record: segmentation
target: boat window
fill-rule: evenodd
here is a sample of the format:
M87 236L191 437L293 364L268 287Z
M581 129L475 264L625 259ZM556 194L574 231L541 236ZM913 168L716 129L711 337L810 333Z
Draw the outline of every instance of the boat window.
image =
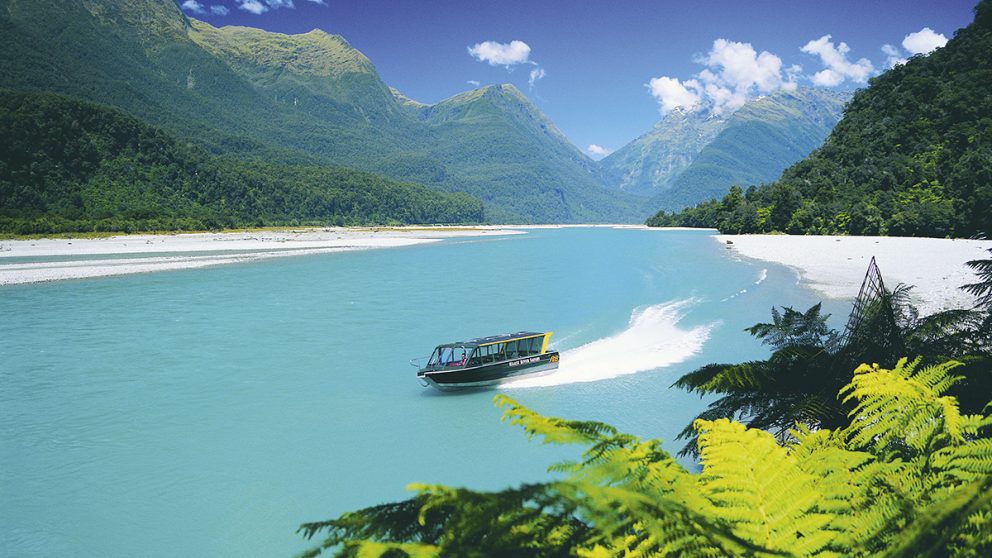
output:
M527 356L534 355L539 353L540 346L537 342L540 338L527 338L519 341L520 352L520 356Z
M492 344L479 347L479 353L483 363L489 363L496 362L503 359L500 356L500 344Z
M506 359L513 359L519 357L519 351L518 340L506 342Z
M428 366L447 366L451 367L458 366L462 366L466 364L468 358L469 348L458 346L443 346L437 348L428 363Z
M439 363L440 359L441 352L443 348L438 346L432 354L426 366L435 366Z
M476 366L480 366L482 363L482 347L477 348L470 352L470 355L468 361L468 366L472 367Z

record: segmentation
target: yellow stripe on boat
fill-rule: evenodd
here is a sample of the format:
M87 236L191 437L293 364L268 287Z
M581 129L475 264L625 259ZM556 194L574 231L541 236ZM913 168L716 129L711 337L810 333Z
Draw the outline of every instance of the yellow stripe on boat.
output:
M550 332L545 334L525 336L519 337L509 338L504 340L487 343L483 343L478 345L479 347L499 344L503 343L507 343L524 339L531 339L539 337L545 336L544 346L546 347L547 343L547 338L550 334Z

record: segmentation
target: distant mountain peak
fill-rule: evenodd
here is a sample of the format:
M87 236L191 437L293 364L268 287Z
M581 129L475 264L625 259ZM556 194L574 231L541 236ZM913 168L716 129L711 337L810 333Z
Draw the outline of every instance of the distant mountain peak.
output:
M694 197L690 190L697 187L700 192L722 188L725 180L727 189L735 179L746 185L751 181L772 180L789 164L799 159L820 143L839 118L843 104L849 97L842 93L802 87L795 90L782 89L752 99L734 111L714 112L707 106L678 107L667 113L649 131L601 161L601 165L615 176L618 185L621 189L645 195L656 195L660 203L668 190L676 188L687 191L677 195L681 199ZM740 158L726 156L746 146L735 144L749 142L748 138L757 143L759 137L764 138L763 153ZM690 185L687 176L695 177ZM773 133L770 128L783 127ZM725 134L732 127L736 132Z
M191 18L190 38L208 50L236 64L246 64L271 67L279 66L298 74L336 78L348 73L358 73L375 74L375 68L369 59L340 36L327 33L319 29L314 29L306 33L293 35L274 33L251 27L235 26L214 27L207 23Z
M139 36L178 37L185 33L190 24L189 18L184 14L175 0L81 0L83 8L101 22L114 26L125 26L140 30Z

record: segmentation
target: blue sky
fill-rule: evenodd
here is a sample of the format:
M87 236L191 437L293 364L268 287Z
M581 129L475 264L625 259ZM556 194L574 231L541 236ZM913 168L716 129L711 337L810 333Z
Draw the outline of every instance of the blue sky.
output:
M417 101L433 103L480 84L514 83L583 151L593 145L613 151L650 129L669 109L681 105L731 110L748 98L782 87L797 85L844 89L864 86L864 80L885 70L894 60L933 48L972 20L975 0L751 1L611 2L511 0L497 2L368 0L179 0L187 14L215 25L245 25L283 33L300 33L316 28L340 35L371 59L384 81Z

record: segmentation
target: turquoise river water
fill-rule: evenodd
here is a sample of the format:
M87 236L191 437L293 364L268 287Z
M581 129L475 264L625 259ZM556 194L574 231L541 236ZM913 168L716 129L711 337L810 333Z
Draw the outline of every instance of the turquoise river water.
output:
M405 248L291 257L221 267L0 288L0 556L291 556L308 546L294 531L301 522L331 518L348 510L406 497L408 482L425 482L493 489L550 478L545 467L578 451L529 442L521 430L500 422L491 390L445 395L419 386L408 359L427 355L437 343L518 330L553 330L552 346L563 351L558 373L502 390L534 410L554 416L605 421L636 435L662 438L673 453L683 445L674 437L707 402L670 386L681 374L712 361L730 362L765 356L768 351L741 330L768 317L773 304L805 308L819 300L785 267L740 260L702 231L653 231L603 228L538 229L507 237L462 238ZM844 303L827 302L835 322L844 317Z

